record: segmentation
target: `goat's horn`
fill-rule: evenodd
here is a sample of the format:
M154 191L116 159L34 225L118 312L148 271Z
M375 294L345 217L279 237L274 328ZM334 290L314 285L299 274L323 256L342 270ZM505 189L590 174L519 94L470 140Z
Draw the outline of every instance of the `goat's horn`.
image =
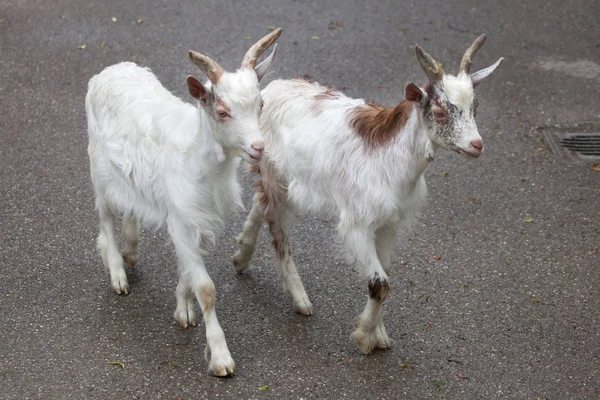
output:
M486 39L486 35L482 35L477 38L465 52L461 61L459 72L464 72L468 74L470 70L472 59L476 52L481 48L484 43Z
M224 69L212 59L200 53L196 52L192 50L189 50L189 56L191 60L198 68L204 72L212 83L216 84L224 73Z
M443 78L444 72L441 65L436 61L417 44L415 48L418 61L428 77L430 82L433 83L439 81Z
M246 53L243 59L242 64L242 68L254 69L256 65L256 62L258 59L264 52L267 49L278 39L282 32L282 28L277 28L265 36L253 45Z

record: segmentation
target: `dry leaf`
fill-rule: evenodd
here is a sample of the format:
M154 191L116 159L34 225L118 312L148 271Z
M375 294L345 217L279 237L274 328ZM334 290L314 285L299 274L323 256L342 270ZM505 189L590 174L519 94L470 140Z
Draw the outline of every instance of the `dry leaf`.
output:
M269 385L265 385L260 387L257 389L260 391L267 391L271 388L270 387Z
M117 361L111 361L113 362L108 362L108 364L121 367L123 369L125 369L125 365L121 362Z
M81 45L79 45L78 48L79 49L81 50L86 49L87 45L85 44Z
M541 301L541 299L532 295L531 297L530 295L530 301L534 303L540 303Z
M140 20L139 18L136 22L137 24L141 24L145 21L144 20L140 18Z
M432 257L434 258L434 259L438 261L441 260L441 256L440 255L436 255Z
M112 17L111 20L114 24L115 23L118 21L116 17Z
M104 41L100 44L100 48L104 48L106 46L106 42Z
M593 163L592 170L598 172L600 172L600 164L598 163Z
M310 37L312 38L310 39L315 40L319 40L319 36L314 35Z
M525 219L526 224L527 223L531 223L535 221L531 218L529 218Z

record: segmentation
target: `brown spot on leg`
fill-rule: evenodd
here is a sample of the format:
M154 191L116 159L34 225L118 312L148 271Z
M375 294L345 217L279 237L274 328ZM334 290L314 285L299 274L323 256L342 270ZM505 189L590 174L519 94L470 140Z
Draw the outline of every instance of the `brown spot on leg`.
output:
M379 274L375 273L373 277L369 280L368 285L369 293L370 297L377 301L377 302L381 302L386 300L389 292L389 285L386 279L380 278Z
M214 307L216 295L214 284L211 283L210 286L201 286L198 290L198 297L201 304L203 308L204 313L209 311Z

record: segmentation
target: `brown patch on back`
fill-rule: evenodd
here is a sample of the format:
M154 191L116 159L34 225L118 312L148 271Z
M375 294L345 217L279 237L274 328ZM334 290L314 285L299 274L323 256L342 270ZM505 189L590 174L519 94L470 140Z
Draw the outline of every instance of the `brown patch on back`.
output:
M350 119L349 124L355 131L366 143L370 147L374 148L388 143L391 139L402 131L406 124L414 106L411 102L403 101L394 108L386 108L374 103L359 106L352 110L349 115Z

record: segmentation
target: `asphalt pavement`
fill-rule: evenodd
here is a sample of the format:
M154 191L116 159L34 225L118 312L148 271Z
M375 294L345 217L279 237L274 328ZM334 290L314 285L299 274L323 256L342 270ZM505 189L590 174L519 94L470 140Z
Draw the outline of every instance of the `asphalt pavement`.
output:
M600 132L600 5L597 0L466 1L219 1L133 0L129 1L3 0L0 6L0 398L7 399L216 399L343 399L600 399L600 174L591 162L553 155L543 136L560 132ZM427 171L430 200L414 230L398 242L384 320L395 347L363 357L350 340L354 319L363 309L368 291L353 269L342 262L334 242L334 220L299 217L293 237L295 260L315 309L313 317L295 315L274 270L270 240L264 231L249 274L237 276L230 261L246 212L236 214L206 262L217 289L217 312L237 367L232 379L209 377L203 354L205 339L203 326L183 331L171 317L175 307L176 259L166 230L146 227L142 234L140 263L128 272L132 294L121 297L112 292L95 246L98 225L89 173L84 99L88 80L105 67L124 60L150 67L169 90L191 102L184 83L187 74L201 75L186 56L189 48L205 53L229 70L237 68L247 48L273 26L283 26L275 68L267 79L302 77L390 107L402 100L404 84L412 80L422 85L426 79L413 54L417 42L454 73L464 50L482 32L489 38L474 60L474 69L487 66L502 56L506 62L479 88L478 126L487 149L481 158L470 162L451 152L440 155ZM242 173L245 205L250 205L250 184Z

